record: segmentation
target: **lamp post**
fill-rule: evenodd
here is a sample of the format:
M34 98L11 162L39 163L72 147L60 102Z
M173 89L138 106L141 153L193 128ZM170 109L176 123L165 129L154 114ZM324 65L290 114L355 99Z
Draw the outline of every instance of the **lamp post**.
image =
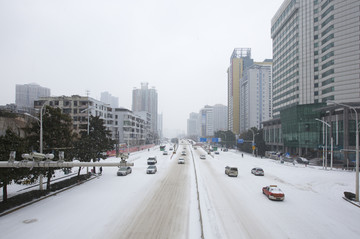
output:
M254 157L255 145L255 135L254 131L250 128L251 131L253 135L252 144L252 153ZM258 134L257 132L256 136Z
M43 154L43 111L45 105L46 105L47 99L41 107L40 110L40 119L27 113L25 113L25 115L29 116L39 121L40 125L40 138L39 147L40 154ZM39 176L39 190L43 190L43 176L41 173Z
M325 165L325 169L327 169L327 131L328 131L326 128L325 135L326 135L325 138L325 153L326 157L325 158L326 158ZM331 136L331 168L332 170L333 160L333 141ZM330 124L324 121L317 118L315 118L315 120L323 123L323 127L325 125L330 128L331 127ZM323 158L323 166L324 168L324 156ZM324 151L324 148L323 149Z
M358 114L357 110L353 107L349 105L341 103L339 103L331 101L327 101L328 103L332 103L338 105L339 105L350 108L351 109L355 112L356 128L356 182L355 191L356 196L355 201L359 202L359 131L358 118Z

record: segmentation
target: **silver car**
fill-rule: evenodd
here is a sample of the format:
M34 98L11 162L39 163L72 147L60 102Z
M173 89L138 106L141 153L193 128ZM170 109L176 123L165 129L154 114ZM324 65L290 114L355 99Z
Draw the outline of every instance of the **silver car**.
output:
M157 171L157 167L155 165L152 165L148 166L146 173L149 174L155 174Z
M131 167L120 167L118 171L117 172L117 176L125 176L131 173L132 171Z

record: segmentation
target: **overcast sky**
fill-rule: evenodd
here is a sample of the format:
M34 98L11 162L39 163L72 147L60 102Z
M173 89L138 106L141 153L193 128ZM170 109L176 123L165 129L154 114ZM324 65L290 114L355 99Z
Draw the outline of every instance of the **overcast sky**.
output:
M141 81L157 88L159 113L163 113L164 131L182 129L186 134L186 121L190 112L198 112L204 105L227 104L227 70L233 48L251 48L252 58L256 61L262 61L267 58L272 58L272 43L270 35L271 20L284 0L171 0L45 0L0 0L0 105L15 103L15 84L36 83L44 87L50 88L53 96L78 94L85 95L88 89L92 98L100 99L100 93L106 91L119 98L119 105L131 109L133 87L140 88Z

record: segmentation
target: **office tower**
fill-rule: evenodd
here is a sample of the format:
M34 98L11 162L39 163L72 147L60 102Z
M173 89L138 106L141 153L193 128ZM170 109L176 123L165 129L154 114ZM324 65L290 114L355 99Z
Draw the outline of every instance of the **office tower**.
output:
M192 112L191 114L190 112L189 119L187 121L187 136L198 136L199 134L199 114L197 113Z
M214 134L214 128L213 111L213 107L211 106L206 105L205 107L201 109L199 113L200 115L200 136L202 137L213 136Z
M273 40L273 117L279 117L281 110L296 105L318 103L334 100L338 102L355 102L360 100L360 50L359 46L360 30L360 0L349 0L345 1L335 0L320 1L316 0L285 0L271 21L271 36Z
M242 78L245 69L253 64L253 60L251 58L251 48L235 48L230 58L230 65L227 71L228 75L228 129L232 131L235 134L240 134L240 78Z
M272 118L272 60L266 60L263 62L256 62L245 70L244 75L240 80L240 131L241 133L246 131L250 128L255 127L259 129L261 128L261 122L268 120Z

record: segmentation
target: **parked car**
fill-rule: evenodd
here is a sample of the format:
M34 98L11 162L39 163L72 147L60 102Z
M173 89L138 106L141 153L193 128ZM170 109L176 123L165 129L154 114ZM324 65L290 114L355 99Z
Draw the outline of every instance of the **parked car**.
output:
M237 177L238 175L238 169L239 168L235 167L226 166L225 169L225 174L229 176L230 177Z
M146 171L147 174L155 174L157 171L157 167L155 165L152 165L148 166L148 167Z
M263 194L264 194L271 200L278 200L283 201L285 197L284 193L282 192L280 188L277 187L277 185L272 185L264 187L262 189Z
M178 160L178 164L185 164L185 159L183 158L179 158Z
M301 157L297 157L296 160L298 163L303 164L309 164L309 160L305 158Z
M168 152L167 151L163 151L163 155L168 155Z
M182 151L181 155L184 156L186 156L186 152L184 151Z
M225 148L224 147L223 152L227 152L228 150L229 149Z
M120 167L117 172L117 176L125 176L131 173L132 171L131 167Z
M200 159L206 159L206 155L200 155Z
M215 151L215 154L219 155L219 151Z
M251 171L251 173L257 176L264 176L264 172L262 168L260 168L256 167L258 168L253 168Z

